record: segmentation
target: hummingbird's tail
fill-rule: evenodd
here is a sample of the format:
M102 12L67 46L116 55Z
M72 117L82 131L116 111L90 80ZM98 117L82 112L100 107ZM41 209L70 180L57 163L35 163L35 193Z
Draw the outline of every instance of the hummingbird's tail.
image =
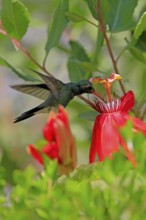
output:
M14 123L16 123L31 117L38 113L44 112L45 108L41 106L38 106L34 108L23 113L14 120Z

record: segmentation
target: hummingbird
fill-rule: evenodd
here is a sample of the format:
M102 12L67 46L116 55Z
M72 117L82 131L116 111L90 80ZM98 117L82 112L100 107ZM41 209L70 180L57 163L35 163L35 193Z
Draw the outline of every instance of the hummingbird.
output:
M65 108L68 104L75 96L80 95L86 93L92 93L94 90L90 81L91 80L81 80L77 82L72 82L64 83L51 75L46 75L41 73L34 70L33 71L40 76L43 81L43 83L31 84L27 84L13 85L10 87L20 92L34 96L43 100L44 100L41 104L23 113L14 120L14 123L19 122L26 119L39 113L46 113L53 109L56 109L59 105L63 105Z

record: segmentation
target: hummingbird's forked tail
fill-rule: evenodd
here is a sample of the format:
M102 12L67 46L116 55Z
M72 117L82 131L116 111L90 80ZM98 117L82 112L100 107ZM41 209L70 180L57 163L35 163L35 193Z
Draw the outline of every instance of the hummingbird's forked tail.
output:
M35 115L35 114L40 112L42 108L43 110L43 107L41 107L37 106L37 107L34 108L23 113L15 119L14 123L16 123L31 117Z

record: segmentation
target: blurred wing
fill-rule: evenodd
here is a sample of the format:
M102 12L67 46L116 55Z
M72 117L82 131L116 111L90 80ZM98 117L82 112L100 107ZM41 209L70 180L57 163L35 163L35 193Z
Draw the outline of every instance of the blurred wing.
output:
M51 91L49 89L46 85L47 84L22 84L18 85L13 85L10 87L20 92L31 95L40 99L45 100L46 100L51 93Z
M37 71L31 69L31 70L39 75L47 85L48 87L51 91L54 96L58 99L59 99L59 95L60 95L59 91L60 89L64 84L64 83L54 77L53 77L46 75L43 74Z

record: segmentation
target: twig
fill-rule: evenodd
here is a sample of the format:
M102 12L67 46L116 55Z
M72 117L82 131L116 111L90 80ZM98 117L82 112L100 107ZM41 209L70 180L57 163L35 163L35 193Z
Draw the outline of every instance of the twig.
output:
M103 35L105 39L108 51L112 61L115 72L120 75L117 65L116 61L114 57L110 43L106 33L106 30L103 19L100 8L100 0L98 0L97 6L97 10L99 21L100 29L103 34ZM119 81L120 85L120 86L124 94L126 93L126 92L121 80Z
M49 75L52 76L46 69L45 66L41 66L31 55L20 43L20 48L25 55L37 66L44 72Z

